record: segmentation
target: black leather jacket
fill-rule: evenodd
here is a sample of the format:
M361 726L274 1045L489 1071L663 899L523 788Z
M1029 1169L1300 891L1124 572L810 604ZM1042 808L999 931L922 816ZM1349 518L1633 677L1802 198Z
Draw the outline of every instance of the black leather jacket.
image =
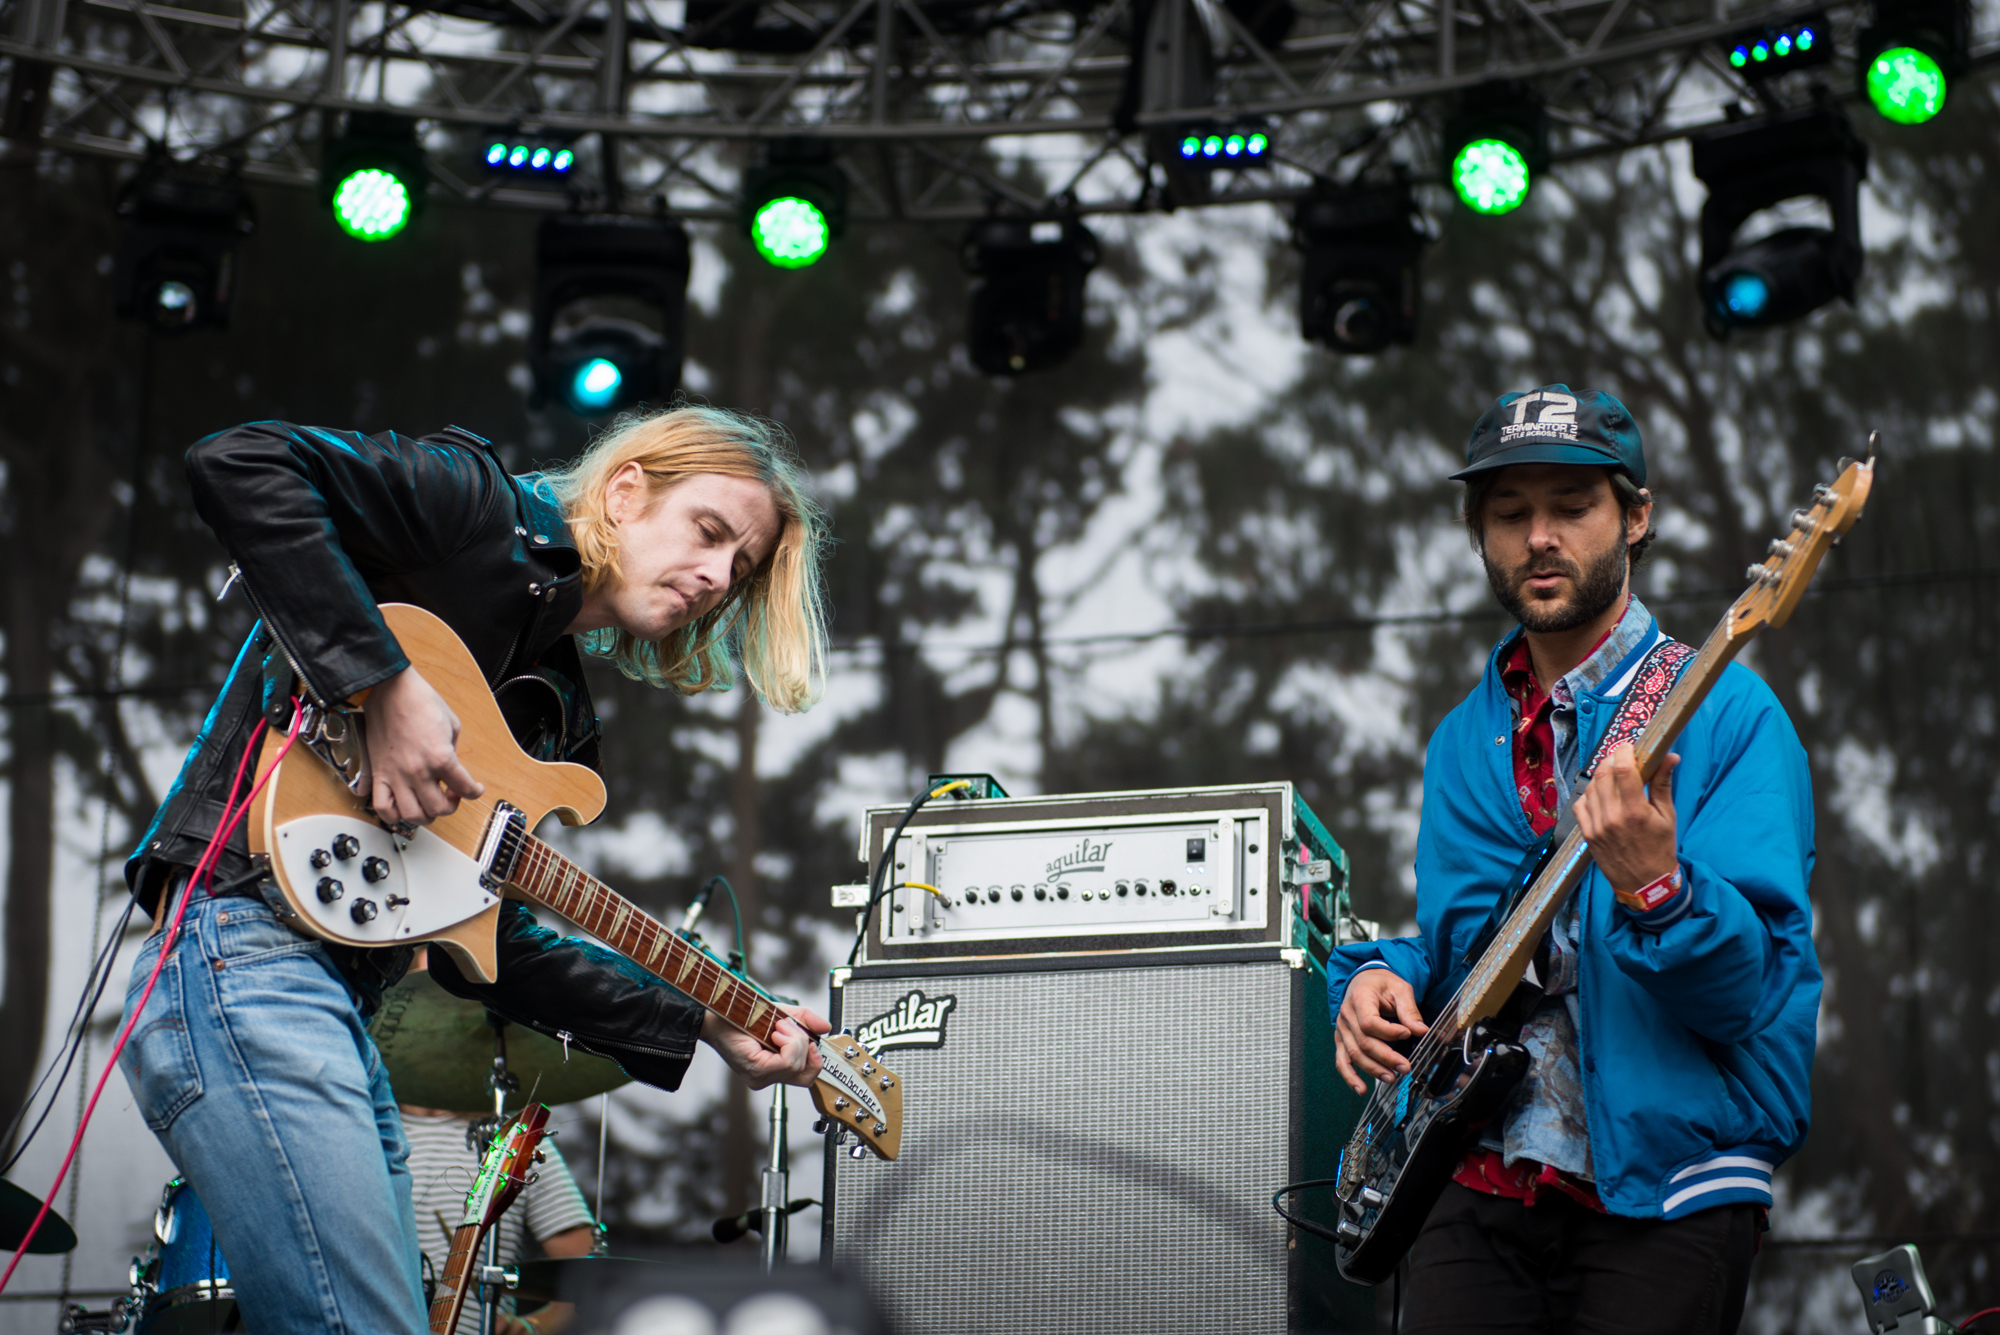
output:
M509 477L486 441L457 427L417 440L389 433L372 436L260 421L219 433L194 445L186 461L198 512L229 550L259 617L172 788L125 871L134 894L150 913L170 872L195 864L221 817L232 779L260 714L287 723L293 672L320 701L339 701L409 666L376 606L393 601L420 605L450 624L500 693L504 711L530 752L596 764L597 729L573 640L563 632L582 605L581 563L560 512L525 480ZM466 978L441 951L430 953L432 974L445 989L547 1034L567 1033L576 1045L619 1062L635 1080L675 1089L694 1051L704 1013L696 1002L611 952L548 932L518 903L508 902L501 911L497 982L485 987ZM330 948L366 1017L411 961L410 948ZM217 893L269 893L239 826L215 872Z

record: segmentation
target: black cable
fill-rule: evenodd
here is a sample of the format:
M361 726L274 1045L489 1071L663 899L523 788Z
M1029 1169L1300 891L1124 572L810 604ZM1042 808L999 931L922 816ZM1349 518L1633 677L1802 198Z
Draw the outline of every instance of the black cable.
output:
M865 905L847 963L850 968L854 966L866 935L875 906L888 892L903 886L885 887L883 883L896 846L909 822L923 805L933 798L957 788L970 786L967 780L957 780L920 794L907 807L874 867L870 882L871 894Z
M1311 1234L1343 1246L1342 1241L1333 1230L1293 1214L1281 1203L1286 1196L1315 1187L1339 1185L1340 1178L1307 1180L1288 1184L1274 1192L1271 1202L1272 1207L1286 1222Z
M82 1047L82 1038L110 980L113 964L131 920L137 902L128 897L125 909L96 960L81 990L77 1008L67 1029L60 1066L52 1060L10 1124L0 1144L6 1144L20 1127L53 1075L56 1079L46 1104L32 1126L0 1167L0 1175L11 1170L43 1127Z

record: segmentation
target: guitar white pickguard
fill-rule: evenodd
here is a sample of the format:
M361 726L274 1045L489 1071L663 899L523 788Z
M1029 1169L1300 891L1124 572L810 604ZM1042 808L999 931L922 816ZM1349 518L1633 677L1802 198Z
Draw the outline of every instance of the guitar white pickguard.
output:
M377 946L424 938L478 915L499 898L482 885L477 862L427 829L418 829L406 843L378 825L346 815L322 814L297 818L277 827L273 858L295 902L320 934L354 945ZM333 844L339 835L352 836L359 848L349 859L333 857ZM329 903L318 897L317 886L327 876L340 883L341 895ZM364 866L371 857L386 863L387 874L372 883L364 878ZM375 905L375 917L360 923L353 918L354 904L364 901ZM314 851L324 852L328 864L322 868L313 866Z

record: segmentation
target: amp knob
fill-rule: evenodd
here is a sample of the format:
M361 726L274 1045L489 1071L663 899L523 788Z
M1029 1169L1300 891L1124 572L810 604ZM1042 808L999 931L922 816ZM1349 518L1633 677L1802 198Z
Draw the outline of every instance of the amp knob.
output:
M358 854L360 847L357 839L350 834L339 834L332 842L332 852L335 858L343 861L350 860Z
M371 900L363 898L355 900L350 910L350 916L357 925L368 923L377 917L378 913L377 905Z
M330 904L340 899L344 892L344 887L341 881L329 876L322 876L316 884L316 895L322 903Z
M364 861L362 871L363 879L371 883L379 882L387 878L392 871L386 859L371 856Z

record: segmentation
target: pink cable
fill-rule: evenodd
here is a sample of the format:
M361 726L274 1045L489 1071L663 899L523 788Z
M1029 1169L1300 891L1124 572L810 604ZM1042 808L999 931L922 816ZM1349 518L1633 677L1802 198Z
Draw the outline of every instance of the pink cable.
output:
M169 925L153 969L137 1003L120 1034L91 1095L62 1164L31 1225L15 1249L14 1257L0 1276L0 1294L4 1292L12 1276L50 1210L53 1201L73 1163L101 1095L175 945L182 919L195 894L197 880L205 893L212 885L214 867L224 846L297 737L303 717L295 699L293 720L281 748L239 806L235 803L245 772L268 725L260 718L235 773L222 820L190 876Z

